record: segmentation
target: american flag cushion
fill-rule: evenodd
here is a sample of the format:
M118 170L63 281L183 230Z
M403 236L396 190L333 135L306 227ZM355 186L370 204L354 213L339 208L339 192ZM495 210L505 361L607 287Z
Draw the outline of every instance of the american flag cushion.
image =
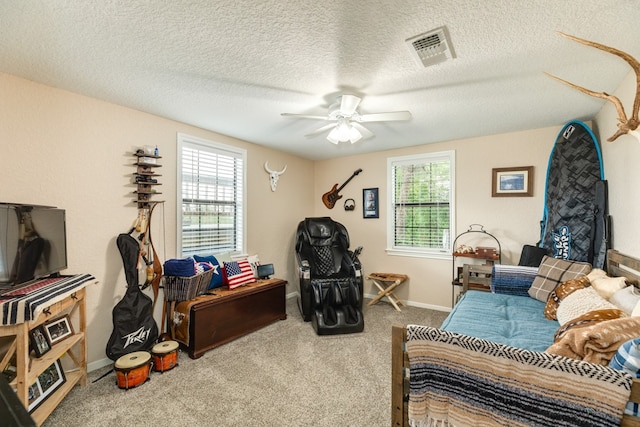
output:
M246 258L241 260L228 262L224 262L224 267L229 289L233 289L246 284L255 282L256 281L250 264Z

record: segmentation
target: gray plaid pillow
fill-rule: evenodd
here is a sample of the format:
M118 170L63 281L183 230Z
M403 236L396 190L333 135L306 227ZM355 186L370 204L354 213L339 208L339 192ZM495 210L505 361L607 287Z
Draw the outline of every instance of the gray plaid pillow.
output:
M568 280L576 278L588 274L592 268L591 264L583 262L571 261L544 256L538 270L538 272L528 292L530 297L546 303L549 295L558 285Z

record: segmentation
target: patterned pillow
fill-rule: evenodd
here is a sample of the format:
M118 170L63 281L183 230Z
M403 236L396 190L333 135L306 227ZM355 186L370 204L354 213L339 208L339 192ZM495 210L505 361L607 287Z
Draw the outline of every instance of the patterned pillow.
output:
M580 276L582 277L575 278L562 283L551 292L547 300L544 313L546 318L550 320L557 320L557 309L563 299L575 291L590 286L589 280L587 276Z
M228 262L223 262L225 274L229 290L230 289L234 289L240 286L256 282L251 266L246 258L240 260Z
M640 338L636 338L623 343L619 348L610 362L609 367L626 372L637 378L640 378ZM639 415L640 409L638 403L629 402L625 410L625 414L635 415L635 416Z
M606 309L616 309L624 313L615 306L600 296L593 287L586 287L586 288L575 291L563 299L557 310L556 315L558 322L562 325L591 311Z
M491 291L495 293L528 296L528 290L536 276L538 269L535 267L523 266L503 265L499 264L492 267L491 284Z
M550 293L560 284L568 280L576 278L581 276L586 275L590 272L592 267L589 263L565 260L544 256L532 285L528 292L529 296L538 300L546 303Z
M213 267L213 272L211 280L208 289L212 289L220 287L223 285L223 278L222 269L220 263L215 256L211 255L205 256L194 255L195 260L198 262L206 262L210 263Z
M592 310L576 318L570 320L562 325L556 332L554 336L554 343L558 342L569 330L584 327L586 327L599 322L627 317L625 313L621 310L616 308L608 308L606 309Z

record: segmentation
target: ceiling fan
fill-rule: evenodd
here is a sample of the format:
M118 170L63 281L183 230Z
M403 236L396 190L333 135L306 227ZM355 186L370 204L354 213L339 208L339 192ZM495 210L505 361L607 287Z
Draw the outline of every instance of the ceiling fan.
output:
M308 137L312 137L331 129L327 137L328 140L334 144L349 141L353 143L373 136L373 133L360 124L367 122L400 121L409 120L413 117L409 111L384 112L380 113L364 114L359 114L357 108L362 98L352 95L346 94L338 97L336 102L330 106L327 116L287 113L281 113L282 116L332 121L332 123L325 125L306 135Z

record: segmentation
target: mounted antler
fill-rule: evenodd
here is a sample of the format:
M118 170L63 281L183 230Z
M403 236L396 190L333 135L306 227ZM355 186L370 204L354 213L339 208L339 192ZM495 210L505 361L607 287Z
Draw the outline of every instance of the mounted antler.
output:
M559 32L562 36L582 44L596 48L615 55L625 60L632 68L636 75L636 82L637 89L633 105L632 113L629 119L625 113L624 108L619 98L604 92L596 92L571 83L548 73L546 75L562 83L589 95L610 101L615 105L618 115L618 129L608 140L610 142L625 134L630 134L636 137L640 142L640 135L636 130L640 124L638 116L640 108L640 62L630 55L624 52L614 48Z

